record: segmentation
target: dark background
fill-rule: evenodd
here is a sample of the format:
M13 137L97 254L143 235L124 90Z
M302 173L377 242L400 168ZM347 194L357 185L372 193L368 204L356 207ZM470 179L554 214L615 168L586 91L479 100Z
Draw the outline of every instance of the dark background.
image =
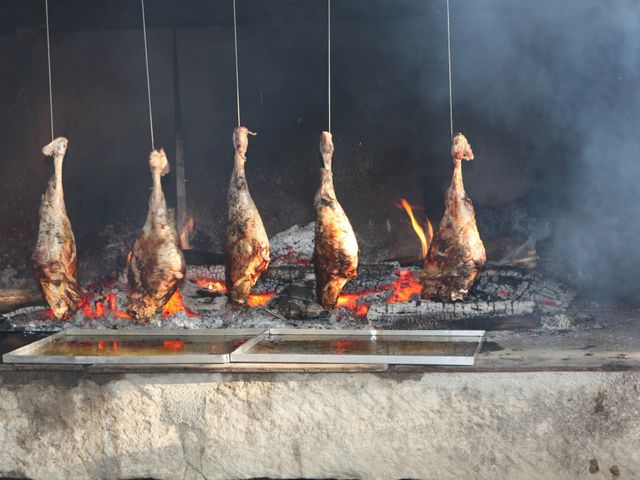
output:
M477 159L464 165L465 186L476 207L482 237L518 236L536 241L544 268L588 293L636 301L638 285L640 217L638 206L640 99L640 4L630 0L451 0L455 129L467 134ZM398 203L401 196L422 207L437 225L450 174L445 0L332 0L332 17L334 170L337 193L354 226L365 261L416 254L420 248ZM82 272L107 251L129 249L146 214L150 183L147 160L150 147L140 3L136 0L85 1L50 0L55 133L71 140L64 168L66 203L76 235ZM314 220L313 198L319 179L318 135L327 125L326 2L322 0L237 0L242 122L259 135L250 139L247 173L252 194L270 234ZM224 235L226 190L233 157L231 134L236 122L231 0L146 0L155 143L166 148L171 163L175 158L174 61L177 69L184 138L189 207L196 223L193 244L199 248L220 252ZM0 268L10 266L16 277L28 276L28 257L36 237L39 201L52 167L39 150L50 140L43 0L1 0L0 5L0 253ZM168 202L175 206L175 176L173 172L164 181Z

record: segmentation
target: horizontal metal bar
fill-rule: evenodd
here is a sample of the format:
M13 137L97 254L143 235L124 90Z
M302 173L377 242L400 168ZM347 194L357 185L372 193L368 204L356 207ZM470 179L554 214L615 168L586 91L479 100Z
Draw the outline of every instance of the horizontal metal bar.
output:
M273 335L316 335L339 336L354 336L358 335L369 336L375 335L380 336L444 336L467 337L481 337L485 335L485 330L390 330L368 329L304 329L282 328L270 328L266 333Z

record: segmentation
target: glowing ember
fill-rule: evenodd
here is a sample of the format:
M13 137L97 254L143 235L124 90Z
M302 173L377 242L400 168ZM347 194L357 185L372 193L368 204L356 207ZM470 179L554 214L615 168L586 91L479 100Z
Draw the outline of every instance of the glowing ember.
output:
M255 293L250 294L247 304L250 307L257 307L266 305L273 297L275 294L275 292L270 292L266 293L261 294Z
M225 282L222 280L196 279L193 283L211 292L225 294L227 293L227 288ZM247 302L247 306L252 307L258 307L266 305L275 295L275 292L269 292L265 293L251 293Z
M338 298L337 307L344 308L353 312L355 316L360 317L365 317L369 309L369 305L365 303L358 303L358 300L362 298L363 296L371 294L380 293L372 290L357 294L341 294Z
M198 315L190 310L184 305L182 296L179 290L176 290L172 296L166 304L162 308L162 317L169 317L174 315L182 311L189 317L198 317Z
M86 295L80 302L79 307L83 315L88 318L95 319L102 317L108 313L110 313L119 318L130 319L132 318L125 312L117 308L115 293L106 293L101 295L99 294Z
M422 290L422 285L418 276L418 274L409 270L402 270L398 272L398 278L394 284L384 288L392 290L392 294L386 303L408 302L414 295L419 295Z
M227 290L225 282L222 280L198 279L194 280L194 282L197 285L202 287L207 290L215 293L219 293L226 294Z
M183 348L184 347L184 343L182 341L178 340L165 340L167 341L163 341L163 348L166 350L173 351L177 351Z
M421 245L422 253L421 258L425 258L427 254L428 250L429 244L433 236L433 229L431 224L428 218L426 218L427 231L426 235L422 226L418 222L413 214L413 210L411 206L406 199L402 198L400 201L401 206L406 212L410 219L413 228L415 232L419 238Z
M413 296L421 294L422 288L419 277L417 273L409 270L401 270L397 272L398 278L393 284L384 287L380 290L369 290L362 293L352 294L341 294L338 299L337 306L352 311L356 317L365 317L369 309L369 303L362 301L358 301L364 296L381 293L390 290L391 294L386 303L394 303L410 301Z

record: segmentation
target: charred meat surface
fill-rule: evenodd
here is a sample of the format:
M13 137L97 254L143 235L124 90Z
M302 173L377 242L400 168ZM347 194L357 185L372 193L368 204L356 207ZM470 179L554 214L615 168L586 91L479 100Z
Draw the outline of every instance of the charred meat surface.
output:
M51 308L56 319L60 320L66 318L68 314L76 311L81 300L81 293L77 279L77 265L75 241L71 225L67 216L62 183L62 166L68 143L67 138L59 137L43 148L44 155L53 157L54 163L54 173L49 182L48 188L42 198L40 210L40 220L37 241L32 257L32 261L36 278L47 302Z
M424 265L423 289L422 296L429 299L447 301L462 300L478 276L486 261L485 249L477 228L473 206L464 189L461 164L462 160L472 161L474 156L470 145L464 135L457 133L453 140L451 151L454 163L453 179L445 197L445 213L433 238Z
M314 201L317 216L313 262L315 270L317 300L326 310L335 308L340 292L348 280L356 278L358 262L358 246L356 238L348 218L338 201L334 189L332 171L332 158L334 150L331 133L323 131L320 142L320 149L323 160L324 166L321 170L321 184Z
M161 183L161 176L169 173L169 164L163 149L151 151L149 162L153 183L147 219L134 245L128 269L128 302L127 309L133 318L146 322L167 302L178 288L185 275L186 266L182 252L179 247L179 241L173 209L168 211Z
M233 141L235 150L234 165L230 181L228 195L228 221L226 242L224 247L227 289L229 297L233 303L241 305L247 303L251 290L260 276L268 267L270 259L269 240L259 213L252 199L249 191L245 173L246 154L248 146L248 128L239 126L235 129L233 135Z

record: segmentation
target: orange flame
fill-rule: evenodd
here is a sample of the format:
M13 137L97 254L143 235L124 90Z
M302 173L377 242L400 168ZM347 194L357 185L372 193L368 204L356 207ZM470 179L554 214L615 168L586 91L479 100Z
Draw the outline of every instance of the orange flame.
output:
M97 294L85 295L80 302L79 307L83 315L88 318L95 319L100 318L109 313L110 313L119 318L127 319L131 319L130 315L124 311L118 309L117 306L115 293L106 293L101 295Z
M370 306L367 302L358 302L364 296L380 293L390 290L391 294L386 303L390 304L394 303L410 301L415 295L419 295L422 290L422 285L417 273L410 270L401 270L397 272L398 278L393 284L384 286L379 290L368 290L361 293L357 293L341 294L338 299L337 307L347 309L353 312L356 317L366 317Z
M193 280L195 284L211 292L225 294L227 293L227 288L225 282L221 280L204 279L200 278ZM267 292L265 293L251 293L247 302L247 306L252 307L258 307L266 305L275 295L275 292Z
M266 305L273 297L275 294L275 292L270 292L266 293L254 293L250 294L247 304L250 307L257 307Z
M355 316L360 317L365 317L369 309L369 305L365 303L358 303L358 300L362 297L366 295L379 293L375 291L366 291L362 293L350 294L340 294L338 298L336 306L340 308L344 308L349 310L353 312Z
M427 242L428 246L432 244L431 243L434 234L433 227L428 217L428 216L425 215L425 219L427 230Z
M183 302L183 298L179 290L176 290L172 296L162 308L162 317L169 317L174 315L183 310L188 317L198 317L198 314L193 312L185 306Z
M386 303L390 304L400 302L408 302L414 295L422 293L422 285L416 273L410 270L400 270L398 273L398 278L394 284L384 288L392 290L392 294Z
M190 249L190 237L193 231L194 227L194 221L193 217L189 217L186 223L180 227L180 244L182 249Z
M428 233L426 235L422 226L418 222L415 217L411 206L406 199L402 198L400 201L401 206L406 212L410 219L412 226L420 241L422 254L421 258L425 258L427 254L428 250L429 244L433 236L433 229L431 223L427 217L425 217L427 226Z

